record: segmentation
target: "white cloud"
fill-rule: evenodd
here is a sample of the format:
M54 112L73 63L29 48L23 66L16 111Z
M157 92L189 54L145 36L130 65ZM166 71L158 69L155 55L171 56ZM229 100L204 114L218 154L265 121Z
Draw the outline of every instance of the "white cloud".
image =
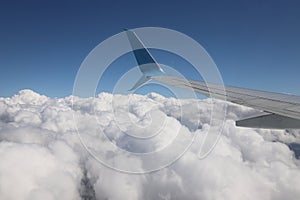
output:
M40 95L29 90L24 90L11 98L0 98L0 199L80 199L81 183L83 172L87 170L87 176L93 187L97 199L256 199L300 199L300 163L285 143L300 143L300 135L298 131L289 131L249 129L235 127L234 120L254 114L256 110L228 103L228 111L224 129L219 142L209 156L204 159L199 160L197 156L201 143L204 139L208 129L214 130L214 125L210 125L210 102L218 109L220 102L208 100L179 100L171 98L165 98L157 94L153 93L146 96L132 95L125 96L102 93L95 98L82 99L77 97L73 98L74 104L72 108L72 98L53 99ZM181 158L171 165L159 171L148 174L135 175L118 172L102 165L84 149L76 133L76 124L80 135L85 144L96 157L105 159L109 165L130 170L146 170L158 164L165 163L171 156L181 152L192 137L197 136L195 143ZM152 152L166 146L166 151L159 152L153 156L146 156L132 153ZM145 137L143 141L131 137Z
M81 171L74 153L64 154L69 157L65 158L56 153L62 149L57 149L57 145L52 145L49 149L35 144L24 144L8 142L0 142L0 155L1 159L0 168L0 195L1 199L71 199L81 199L78 192L78 183L81 177ZM70 148L68 151L72 151ZM51 152L52 149L54 153Z

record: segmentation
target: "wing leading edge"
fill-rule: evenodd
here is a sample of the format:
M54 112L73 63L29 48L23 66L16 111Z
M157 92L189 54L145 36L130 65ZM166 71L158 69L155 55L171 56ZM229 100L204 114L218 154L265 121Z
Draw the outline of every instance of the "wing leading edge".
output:
M127 30L126 32L130 43L133 49L134 55L143 75L140 79L134 86L132 89L136 89L150 80L154 80L162 83L196 92L205 95L209 97L212 96L215 98L228 101L234 103L254 108L265 112L262 115L240 120L236 122L237 126L257 128L286 129L300 129L300 96L289 95L241 88L229 86L225 86L226 93L224 93L224 87L216 84L206 83L201 81L189 80L178 77L170 76L165 76L163 70L151 55L147 48L142 43L138 37L133 31Z

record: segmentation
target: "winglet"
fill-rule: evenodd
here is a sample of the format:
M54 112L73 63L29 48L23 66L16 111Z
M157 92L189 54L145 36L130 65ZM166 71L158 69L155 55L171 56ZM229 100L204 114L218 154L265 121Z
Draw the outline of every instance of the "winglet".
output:
M152 76L159 76L164 75L164 71L163 70L155 60L147 49L142 42L134 32L130 30L125 30L130 44L132 48L135 58L139 66L140 71L144 74L143 75L137 82L129 91L135 90L146 83L150 81Z

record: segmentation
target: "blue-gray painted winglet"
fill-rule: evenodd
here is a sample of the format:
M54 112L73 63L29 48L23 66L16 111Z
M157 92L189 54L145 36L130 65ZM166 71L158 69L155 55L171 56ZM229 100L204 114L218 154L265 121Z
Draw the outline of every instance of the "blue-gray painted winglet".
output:
M140 70L141 71L143 75L137 82L129 91L135 90L146 83L150 81L152 76L159 76L164 75L164 71L163 70L155 60L148 50L142 42L134 32L130 30L125 30L130 44L132 48L134 55Z

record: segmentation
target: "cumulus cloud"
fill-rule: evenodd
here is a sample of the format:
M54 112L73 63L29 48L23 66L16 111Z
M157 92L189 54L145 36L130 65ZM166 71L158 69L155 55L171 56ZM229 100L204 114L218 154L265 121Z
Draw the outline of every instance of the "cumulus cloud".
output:
M217 112L222 102L209 99L203 100L166 98L154 93L145 96L139 95L116 95L101 93L95 98L68 97L59 99L52 99L29 90L23 90L11 98L0 98L0 199L138 199L296 199L300 199L300 163L288 145L300 143L300 133L295 130L271 130L240 128L235 126L234 120L251 115L258 111L249 108L228 103L227 116L222 133L213 151L203 159L198 158L200 146L205 140L209 129L218 139L218 134L213 131L216 125L211 123L211 105L215 105ZM126 173L123 171L142 172L160 166L163 168L151 173L139 174Z
M76 163L78 163L78 159L75 153L63 143L57 142L53 143L49 148L34 144L24 144L2 141L0 144L0 155L1 159L0 168L0 180L1 184L0 189L0 193L1 199L61 199L59 198L68 199L79 199L80 196L78 192L78 183L81 177L81 171Z

